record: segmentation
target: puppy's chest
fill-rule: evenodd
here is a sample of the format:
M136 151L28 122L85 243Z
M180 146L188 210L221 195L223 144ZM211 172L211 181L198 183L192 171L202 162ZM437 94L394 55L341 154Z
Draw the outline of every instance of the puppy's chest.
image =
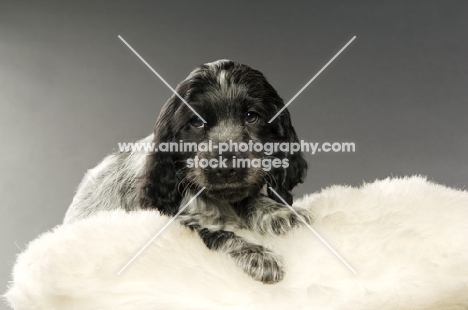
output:
M243 229L247 228L247 225L244 219L237 215L232 205L225 202L206 201L201 199L197 199L192 202L180 216L180 220L185 223L192 223L207 228L211 227L213 228L226 230ZM184 206L184 203L180 204Z

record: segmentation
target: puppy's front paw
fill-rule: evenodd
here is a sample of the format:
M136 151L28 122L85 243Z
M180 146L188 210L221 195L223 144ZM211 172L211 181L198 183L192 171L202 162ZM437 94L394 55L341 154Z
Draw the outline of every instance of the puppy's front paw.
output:
M240 267L249 275L256 280L268 284L273 284L279 282L284 278L285 270L280 256L275 254L262 246L258 245L250 245L241 249L241 250L230 253L238 265Z
M302 218L307 224L311 224L315 221L315 217L313 213L307 209L299 208L294 208L295 210ZM295 218L299 223L303 223L300 219L299 220L295 214Z
M258 228L259 232L263 234L268 233L273 234L280 235L284 234L288 232L293 228L303 223L303 219L307 224L311 224L314 220L314 216L309 210L300 208L295 208L295 210L299 215L302 219L302 220L293 212L290 209L284 208L273 212L269 214L264 215L260 220L255 226Z

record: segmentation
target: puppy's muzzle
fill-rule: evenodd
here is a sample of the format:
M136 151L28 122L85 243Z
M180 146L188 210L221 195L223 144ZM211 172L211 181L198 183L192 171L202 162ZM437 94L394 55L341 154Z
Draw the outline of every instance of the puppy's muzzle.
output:
M245 179L247 175L249 168L244 166L239 166L238 161L243 159L246 157L239 154L225 154L216 157L217 161L217 165L208 167L204 171L207 176L210 183L214 185L219 184L232 183L245 184Z

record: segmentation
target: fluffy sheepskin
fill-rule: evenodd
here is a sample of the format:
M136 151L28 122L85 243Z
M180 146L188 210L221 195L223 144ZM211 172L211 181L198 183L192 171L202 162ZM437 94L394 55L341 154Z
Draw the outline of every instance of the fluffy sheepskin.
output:
M420 177L388 179L354 188L343 186L334 186L299 200L296 204L306 206L315 212L317 219L313 226L357 271L357 276L348 269L305 227L297 229L287 236L262 238L241 232L244 236L267 246L283 256L287 270L286 278L278 284L266 285L255 281L241 271L226 254L209 251L196 234L174 222L118 277L117 272L169 219L150 211L126 213L118 211L105 212L69 225L62 225L32 241L25 252L19 255L13 273L11 287L5 296L14 309L81 309L132 309L359 309L468 309L468 193L434 184Z

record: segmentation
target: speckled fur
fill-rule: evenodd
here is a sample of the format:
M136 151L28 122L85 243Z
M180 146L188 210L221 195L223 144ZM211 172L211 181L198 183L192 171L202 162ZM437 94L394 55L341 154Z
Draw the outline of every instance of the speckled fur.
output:
M275 194L269 191L265 193L261 189L271 186L291 205L292 201L291 190L305 178L307 164L300 154L274 154L279 158L287 158L290 165L286 168L275 168L267 172L260 168L239 168L229 179L221 179L216 170L185 166L185 161L194 156L210 159L218 157L217 151L204 151L181 153L155 153L132 152L110 154L95 168L89 171L80 185L65 218L65 223L70 223L87 217L99 211L122 209L129 211L144 209L156 209L165 215L174 216L202 187L206 188L196 200L179 216L178 221L198 233L209 249L228 254L245 273L264 283L275 283L283 279L285 271L281 257L265 247L248 241L236 234L237 229L248 229L260 235L269 234L276 235L285 234L301 222ZM185 141L197 143L211 141L215 144L228 141L241 142L269 142L274 141L297 142L298 138L291 124L289 112L285 110L272 124L266 122L285 105L274 89L260 72L242 64L227 60L221 60L198 67L182 82L177 86L177 91L208 123L200 128L191 125L194 114L176 95L172 96L164 106L156 123L154 134L140 141L156 143ZM244 154L236 153L229 154L246 159L261 159L266 157L262 154L249 152ZM260 119L254 124L244 123L245 114L253 110ZM305 210L297 210L309 224L314 217Z

